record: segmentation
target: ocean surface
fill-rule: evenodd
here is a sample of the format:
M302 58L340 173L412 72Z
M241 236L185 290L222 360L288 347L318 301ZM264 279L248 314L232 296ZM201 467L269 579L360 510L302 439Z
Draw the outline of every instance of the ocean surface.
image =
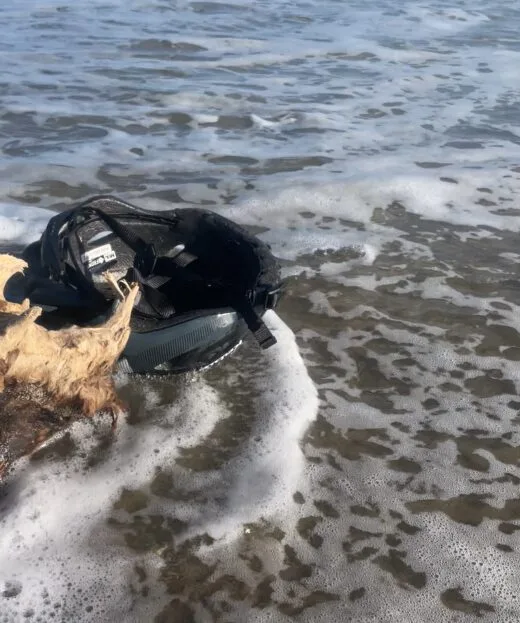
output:
M519 0L261 0L254 2L163 0L20 0L0 4L0 250L15 251L38 237L50 215L97 193L113 193L144 208L203 205L254 229L282 260L287 286L284 301L267 319L279 343L265 353L249 342L208 372L173 378L116 378L129 410L113 437L106 416L78 423L31 459L20 463L0 490L0 622L81 623L325 623L520 622L520 35Z

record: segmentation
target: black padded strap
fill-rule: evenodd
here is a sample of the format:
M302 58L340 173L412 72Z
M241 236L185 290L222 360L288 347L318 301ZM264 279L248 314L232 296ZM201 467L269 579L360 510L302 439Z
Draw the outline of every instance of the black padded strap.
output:
M233 306L233 307L245 321L249 329L262 349L266 349L277 343L276 339L255 310L253 306L248 298L244 298L237 304Z
M130 228L124 225L117 219L99 208L91 206L84 208L94 213L107 224L110 229L126 244L135 252L134 266L145 279L152 275L165 276L169 276L172 270L179 266L184 268L197 259L196 256L184 250L184 246L180 245L164 256L157 256L154 245L145 241Z
M73 214L74 210L68 210L58 214L50 219L42 236L41 249L41 260L42 266L47 267L53 277L58 277L62 275L64 269L64 265L62 259L62 240L59 234L61 230L69 221L73 220Z
M165 278L154 276L148 279L143 277L136 268L130 268L125 278L128 281L133 282L138 281L143 295L136 306L137 309L148 315L157 315L163 318L169 318L175 314L175 308L167 296L157 289L165 283Z
M108 225L111 230L140 257L143 264L151 263L153 267L153 258L155 254L153 246L148 244L133 231L121 223L115 218L99 208L88 204L85 204L76 208L62 212L51 218L42 236L41 255L42 265L47 266L54 277L60 277L65 269L63 249L63 244L66 238L60 234L64 226L68 226L70 231L78 223L80 217L90 214L95 214Z
M155 314L163 318L169 318L175 314L175 308L166 296L154 287L147 284L146 281L141 282L141 290L144 296L145 301Z
M94 213L107 224L110 229L126 244L136 253L145 253L148 247L154 245L150 245L146 242L130 228L124 225L117 219L99 208L91 206L84 207L84 211Z

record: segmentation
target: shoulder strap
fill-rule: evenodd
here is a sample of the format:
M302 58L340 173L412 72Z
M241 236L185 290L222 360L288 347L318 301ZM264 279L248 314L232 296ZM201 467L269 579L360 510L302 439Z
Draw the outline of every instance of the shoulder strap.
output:
M233 307L242 317L253 335L260 346L264 350L276 344L277 340L255 310L249 298L245 297L237 303Z
M64 267L62 258L63 240L60 235L63 229L74 217L75 210L71 209L60 213L50 219L42 235L40 251L41 255L41 263L49 272L51 276L57 278L63 274Z

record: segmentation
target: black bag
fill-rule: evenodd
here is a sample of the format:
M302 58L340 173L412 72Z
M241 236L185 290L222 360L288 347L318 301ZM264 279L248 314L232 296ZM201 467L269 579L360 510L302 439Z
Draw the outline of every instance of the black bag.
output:
M197 208L183 208L166 211L145 211L111 196L96 196L74 208L58 214L50 220L40 240L26 248L23 255L29 266L25 282L25 294L31 303L54 308L60 316L70 316L76 324L82 320L88 322L109 310L115 296L102 274L108 270L116 279L139 283L141 292L132 314L131 323L132 332L143 333L173 327L197 318L233 311L243 320L262 348L267 348L277 341L260 318L266 310L276 306L281 290L280 266L267 245L233 222L211 211Z

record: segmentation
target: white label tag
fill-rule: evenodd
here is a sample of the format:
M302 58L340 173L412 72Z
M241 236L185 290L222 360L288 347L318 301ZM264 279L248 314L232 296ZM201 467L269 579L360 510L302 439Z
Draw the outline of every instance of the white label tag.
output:
M97 266L116 260L116 254L109 243L86 252L81 255L81 259L88 269L91 269Z

